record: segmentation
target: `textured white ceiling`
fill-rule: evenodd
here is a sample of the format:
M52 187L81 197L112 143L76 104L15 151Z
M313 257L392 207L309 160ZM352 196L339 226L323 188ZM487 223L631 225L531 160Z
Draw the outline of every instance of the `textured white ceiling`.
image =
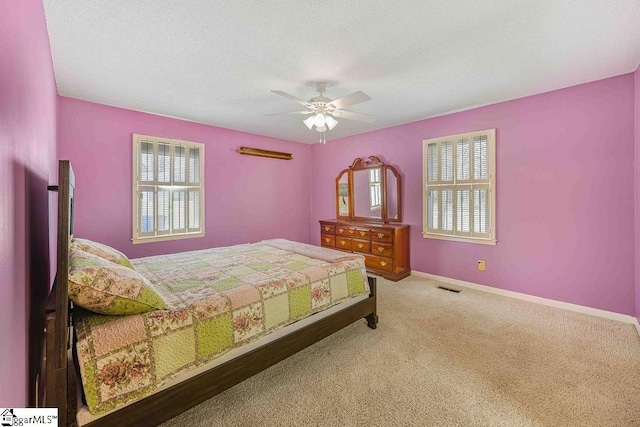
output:
M326 136L329 140L401 124L451 112L548 91L634 71L640 61L640 0L533 0L529 1L497 0L428 1L424 0L326 0L313 2L301 0L135 0L44 0L57 86L60 95L306 143L318 142L318 133L305 128L301 116L264 117L266 113L297 110L299 106L270 92L279 89L305 99L317 95L309 82L324 81L335 83L325 95L334 99L361 89L373 100L346 109L379 116L374 125L344 120Z

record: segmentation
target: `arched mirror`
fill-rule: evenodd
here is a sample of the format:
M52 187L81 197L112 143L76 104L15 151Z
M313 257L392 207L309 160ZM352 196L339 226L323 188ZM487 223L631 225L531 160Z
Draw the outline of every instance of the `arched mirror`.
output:
M360 221L385 222L401 222L401 177L393 166L386 165L375 156L370 156L366 161L358 157L349 168L342 171L336 179L336 203L338 218L349 219Z
M396 170L390 166L385 167L385 176L386 180L385 185L385 192L387 212L386 221L401 221L400 214L400 184L401 180Z
M336 187L337 201L336 205L337 209L337 218L350 219L352 214L351 215L350 190L349 169L344 169L336 179Z

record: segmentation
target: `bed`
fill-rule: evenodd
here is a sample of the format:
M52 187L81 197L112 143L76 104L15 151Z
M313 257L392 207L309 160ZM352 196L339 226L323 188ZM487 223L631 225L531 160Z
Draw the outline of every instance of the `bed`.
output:
M225 390L360 319L373 329L377 326L375 279L366 275L355 259L334 259L322 249L279 239L252 244L179 254L166 258L151 257L133 261L135 269L147 277L166 304L160 310L124 316L99 315L77 307L69 299L70 262L76 255L70 245L73 234L73 210L75 178L69 161L60 161L58 195L57 275L46 305L46 327L44 333L44 363L39 376L42 406L59 408L59 425L109 426L114 425L157 425ZM171 338L173 347L157 347L153 338L163 338L173 328L186 332L180 335L196 337L196 348ZM113 387L125 370L135 376L126 379L122 393ZM289 304L284 317L282 309L269 311L271 307L276 307L276 300ZM136 354L136 360L127 360L123 355L127 352ZM287 298L279 293L285 288L293 289ZM241 261L253 268L250 275ZM179 277L175 277L176 266L181 266ZM145 350L139 350L147 342L152 344ZM151 365L164 357L168 361ZM82 394L84 383L87 393ZM140 354L146 357L141 363Z

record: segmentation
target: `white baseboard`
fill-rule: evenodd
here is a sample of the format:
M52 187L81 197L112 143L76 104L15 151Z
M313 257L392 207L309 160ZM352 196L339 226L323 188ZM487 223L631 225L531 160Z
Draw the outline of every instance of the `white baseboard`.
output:
M608 311L550 299L535 296L474 283L413 270L410 274L449 284L513 298L553 307L586 314L622 322L634 324L640 336L640 325L635 317L628 315Z

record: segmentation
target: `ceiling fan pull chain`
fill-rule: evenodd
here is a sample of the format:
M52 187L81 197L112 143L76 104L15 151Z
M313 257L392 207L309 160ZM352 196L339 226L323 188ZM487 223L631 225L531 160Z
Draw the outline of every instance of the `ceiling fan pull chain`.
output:
M326 138L325 133L327 132L322 132L321 134L321 138L319 142L323 144L326 144Z

